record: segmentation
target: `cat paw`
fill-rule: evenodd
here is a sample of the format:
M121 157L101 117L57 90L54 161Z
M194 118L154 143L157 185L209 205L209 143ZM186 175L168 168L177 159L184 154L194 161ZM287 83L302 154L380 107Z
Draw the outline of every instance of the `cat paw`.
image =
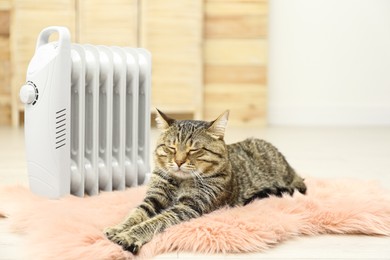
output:
M104 232L105 236L109 239L112 239L114 237L118 234L122 233L124 231L125 227L123 226L113 226L115 227L110 227L105 229Z
M140 240L135 237L130 235L129 232L123 232L116 235L110 239L113 242L121 246L122 246L123 249L129 251L134 254L137 254L144 243Z

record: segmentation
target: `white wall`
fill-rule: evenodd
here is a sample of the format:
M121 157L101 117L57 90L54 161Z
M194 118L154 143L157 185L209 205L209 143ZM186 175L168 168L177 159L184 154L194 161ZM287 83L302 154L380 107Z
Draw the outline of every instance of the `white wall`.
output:
M390 125L390 0L270 0L269 55L269 98L268 117L271 125Z

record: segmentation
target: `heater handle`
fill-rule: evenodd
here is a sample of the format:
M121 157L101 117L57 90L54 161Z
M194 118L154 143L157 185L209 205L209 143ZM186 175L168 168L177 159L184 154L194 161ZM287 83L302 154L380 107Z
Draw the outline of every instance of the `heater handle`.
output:
M58 33L59 37L58 44L58 46L60 50L65 49L70 49L70 33L68 29L69 28L58 26L53 26L43 29L40 33L37 42L36 49L37 51L39 47L49 43L49 37L54 33Z

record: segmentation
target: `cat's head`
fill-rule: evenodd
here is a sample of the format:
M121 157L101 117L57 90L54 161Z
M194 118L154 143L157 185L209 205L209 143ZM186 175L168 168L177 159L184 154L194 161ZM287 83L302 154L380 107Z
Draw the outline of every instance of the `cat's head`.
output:
M222 171L226 165L228 158L226 145L224 141L224 134L228 119L229 111L224 112L215 120L210 122L206 121L190 120L174 120L157 109L157 118L156 116L157 127L162 131L156 147L154 156L155 162L155 166L172 177L181 179L205 177Z

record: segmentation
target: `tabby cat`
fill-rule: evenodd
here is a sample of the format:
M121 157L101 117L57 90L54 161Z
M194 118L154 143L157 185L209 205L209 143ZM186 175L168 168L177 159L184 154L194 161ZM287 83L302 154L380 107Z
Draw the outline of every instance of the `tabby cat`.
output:
M224 141L224 133L228 118L228 110L212 122L192 120L173 120L157 109L157 126L162 132L158 140L154 154L155 166L144 201L136 208L130 214L123 223L105 230L106 236L112 241L120 245L134 254L138 252L142 245L150 241L155 234L163 231L170 226L195 218L227 205L230 206L245 205L257 198L264 198L270 195L280 196L284 193L293 194L295 189L304 194L306 189L303 179L297 175L280 152L272 145L264 140L250 139L227 146Z

